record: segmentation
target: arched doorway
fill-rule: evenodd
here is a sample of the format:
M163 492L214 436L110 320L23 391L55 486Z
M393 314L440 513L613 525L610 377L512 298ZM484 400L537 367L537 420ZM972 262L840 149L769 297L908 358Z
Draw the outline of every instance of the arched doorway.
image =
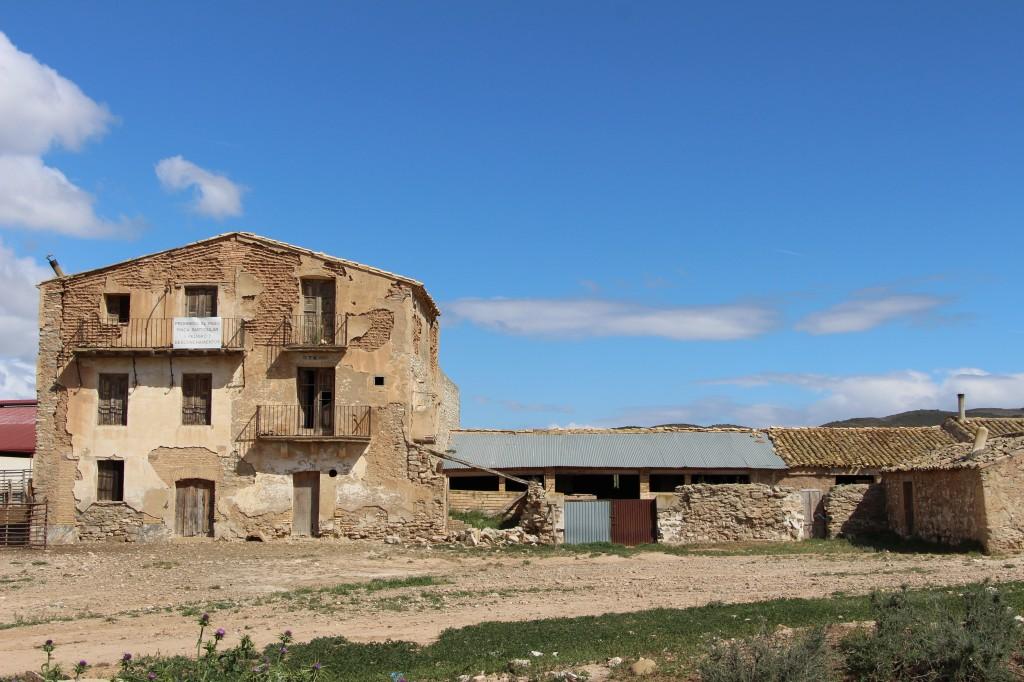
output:
M185 537L206 536L213 536L214 483L210 480L200 479L183 479L176 482L175 531L177 535Z

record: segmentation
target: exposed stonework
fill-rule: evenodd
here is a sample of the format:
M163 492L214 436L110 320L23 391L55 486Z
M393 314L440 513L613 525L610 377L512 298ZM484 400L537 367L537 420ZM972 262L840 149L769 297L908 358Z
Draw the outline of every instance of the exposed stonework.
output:
M178 487L212 485L213 535L227 539L283 537L295 532L296 480L316 474L314 533L342 537L419 536L446 532L445 480L422 442L446 448L449 430L458 426L458 391L436 365L437 308L420 282L246 233L231 233L165 252L40 284L40 347L37 380L39 398L36 488L50 502L50 539L157 538L175 533ZM216 314L232 332L233 345L223 350L197 352L170 350L171 319L184 316L188 286L216 287ZM303 281L333 282L334 312L350 332L337 345L288 348L303 316ZM369 423L369 431L356 437L321 438L301 425L299 371L332 370L334 383L327 392L336 407L339 430ZM101 374L128 374L127 425L98 425L98 391ZM184 425L182 413L184 374L211 374L210 424ZM124 461L123 503L97 502L97 469L101 460ZM107 322L104 296L130 295L130 323ZM287 406L280 425L260 432L256 417L259 406Z
M759 484L698 484L678 487L675 493L657 495L659 539L664 542L685 544L761 540L799 540L803 538L804 517L802 500L798 492L789 488L775 487Z
M853 484L834 486L824 498L824 504L827 520L827 532L829 537L862 537L885 532L888 528L884 486L877 484Z
M549 499L542 485L532 481L528 486L522 510L519 517L519 526L527 533L538 538L538 542L542 544L555 544L561 541L559 533L559 523L563 506L554 501Z

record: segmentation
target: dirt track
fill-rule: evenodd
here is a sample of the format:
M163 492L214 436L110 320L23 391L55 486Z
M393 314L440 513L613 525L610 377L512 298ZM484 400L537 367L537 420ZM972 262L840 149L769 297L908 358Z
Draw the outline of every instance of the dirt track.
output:
M953 584L990 578L997 580L1024 580L1024 559L982 558L954 555L845 554L769 556L676 556L650 552L632 556L539 556L396 548L370 544L302 541L276 544L192 542L163 545L92 545L53 549L46 552L10 551L0 552L0 675L38 667L41 657L38 645L49 637L58 642L57 659L68 664L83 658L93 662L115 661L123 653L186 653L195 649L195 612L210 611L216 625L228 629L228 645L245 631L262 646L288 627L299 641L340 634L354 641L403 639L427 643L445 629L490 620L519 620L698 605L713 601L751 601L790 596L826 596L837 591L856 593L882 587ZM412 576L433 576L438 584L372 591L345 589L323 592L304 589Z

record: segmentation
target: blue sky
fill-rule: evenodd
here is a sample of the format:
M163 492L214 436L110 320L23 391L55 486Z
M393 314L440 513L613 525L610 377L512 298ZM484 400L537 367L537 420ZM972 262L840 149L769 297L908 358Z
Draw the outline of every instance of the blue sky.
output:
M36 280L47 275L44 256L54 252L69 273L230 230L254 231L424 280L443 310L442 365L462 389L463 425L499 427L717 422L805 424L924 407L953 408L955 391L966 390L973 405L1024 406L1024 322L1020 315L1024 160L1022 3L705 3L303 3L297 6L253 2L95 3L10 2L0 5L0 282L0 392L31 394Z

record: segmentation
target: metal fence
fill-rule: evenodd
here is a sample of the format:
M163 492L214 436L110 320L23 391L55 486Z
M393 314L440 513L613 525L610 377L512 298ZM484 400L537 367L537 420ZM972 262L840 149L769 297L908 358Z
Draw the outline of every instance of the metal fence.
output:
M46 548L47 508L47 501L35 502L12 503L0 505L0 547L13 547Z
M368 406L327 404L329 405L262 405L257 407L255 419L256 438L345 438L370 438L372 431L372 408Z
M333 346L342 347L347 345L347 316L342 314L305 314L303 315L284 318L281 329L282 339L282 344L286 346L312 347L319 346Z
M174 320L179 318L134 318L122 323L115 320L108 321L97 318L80 320L70 343L71 347L79 349L166 349L174 347ZM221 322L221 348L230 349L243 349L245 341L245 320L241 318L219 318Z

